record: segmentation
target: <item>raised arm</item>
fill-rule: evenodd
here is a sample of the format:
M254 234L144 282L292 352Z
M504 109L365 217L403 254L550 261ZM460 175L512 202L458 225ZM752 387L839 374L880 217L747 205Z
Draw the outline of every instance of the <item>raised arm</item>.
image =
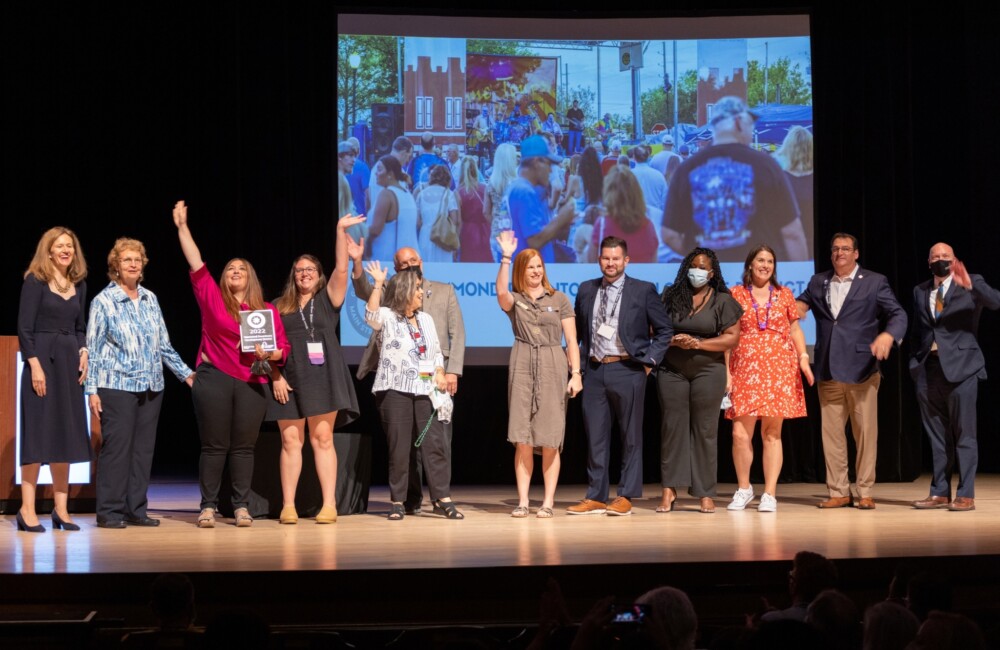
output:
M371 313L377 312L380 306L382 297L382 291L386 280L388 269L382 267L379 261L376 260L371 262L366 266L366 270L372 277L375 283L373 289L366 306L366 310Z
M173 210L173 218L175 225L178 229L178 235L183 253L189 265L191 271L195 271L201 268L204 264L200 251L195 242L188 226L187 217L187 207L184 201L182 200L176 203Z
M330 281L327 285L327 290L331 303L338 308L343 304L347 292L349 246L347 228L364 222L366 218L362 216L352 216L348 215L338 220L335 243L335 267L332 273ZM363 252L364 238L361 238L361 243L357 244Z
M502 251L502 257L499 267L496 282L496 288L498 304L504 312L509 312L514 304L514 299L508 288L510 280L510 269L512 256L517 247L517 240L512 231L508 230L500 233L496 239Z

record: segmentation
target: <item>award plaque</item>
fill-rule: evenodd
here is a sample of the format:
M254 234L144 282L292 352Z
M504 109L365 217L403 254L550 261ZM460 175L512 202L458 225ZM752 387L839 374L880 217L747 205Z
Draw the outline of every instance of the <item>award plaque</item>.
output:
M273 316L273 312L268 309L261 310L240 311L240 326L241 352L254 353L256 344L260 344L264 351L273 351L277 348Z

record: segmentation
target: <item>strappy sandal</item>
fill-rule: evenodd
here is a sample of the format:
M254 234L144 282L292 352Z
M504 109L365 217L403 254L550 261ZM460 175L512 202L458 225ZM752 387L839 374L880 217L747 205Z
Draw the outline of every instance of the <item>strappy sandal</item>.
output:
M253 523L253 519L249 513L247 508L239 508L235 510L234 515L235 523L236 527L251 527Z
M676 500L676 491L671 488L665 488L671 490L672 494L667 504L663 504L661 499L661 504L658 505L655 510L656 513L670 513Z
M404 507L402 503L392 503L387 519L391 521L399 521L403 519L405 514Z
M523 506L518 506L513 509L511 513L511 517L516 518L525 518L528 516L529 512L528 508Z
M198 528L215 528L215 512L213 508L204 508L199 515L197 522Z
M551 518L554 516L553 509L549 507L540 507L536 514L536 518Z
M464 519L464 515L459 511L453 501L445 502L438 500L432 501L434 514L439 514L448 519L453 519L457 520Z

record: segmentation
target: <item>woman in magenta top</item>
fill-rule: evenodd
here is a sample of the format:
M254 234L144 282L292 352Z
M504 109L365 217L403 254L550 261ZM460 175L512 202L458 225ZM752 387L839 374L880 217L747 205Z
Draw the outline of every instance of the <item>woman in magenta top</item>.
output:
M271 394L267 373L255 374L252 369L254 361L283 362L290 350L280 316L274 306L263 300L261 287L252 266L245 259L235 258L227 263L218 284L212 279L187 224L187 208L182 200L174 206L173 216L182 250L190 267L192 287L202 315L202 333L192 394L202 445L199 466L201 505L198 526L204 528L214 527L222 474L228 457L232 486L232 503L237 527L249 527L253 521L247 507L253 470L254 448ZM258 344L256 353L240 353L240 310L270 309L272 313L277 345L277 350L265 351Z

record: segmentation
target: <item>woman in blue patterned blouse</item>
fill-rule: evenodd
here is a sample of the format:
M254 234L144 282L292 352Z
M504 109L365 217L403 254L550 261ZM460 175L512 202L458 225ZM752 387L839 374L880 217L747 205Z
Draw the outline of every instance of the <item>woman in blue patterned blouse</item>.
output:
M86 392L91 410L101 421L103 444L100 452L96 485L97 526L108 528L124 528L128 525L157 526L160 520L147 517L147 492L164 385L163 364L191 387L195 375L171 345L156 296L139 284L148 261L143 244L139 240L119 238L108 255L108 275L112 282L92 301L87 332L87 346L91 353Z

